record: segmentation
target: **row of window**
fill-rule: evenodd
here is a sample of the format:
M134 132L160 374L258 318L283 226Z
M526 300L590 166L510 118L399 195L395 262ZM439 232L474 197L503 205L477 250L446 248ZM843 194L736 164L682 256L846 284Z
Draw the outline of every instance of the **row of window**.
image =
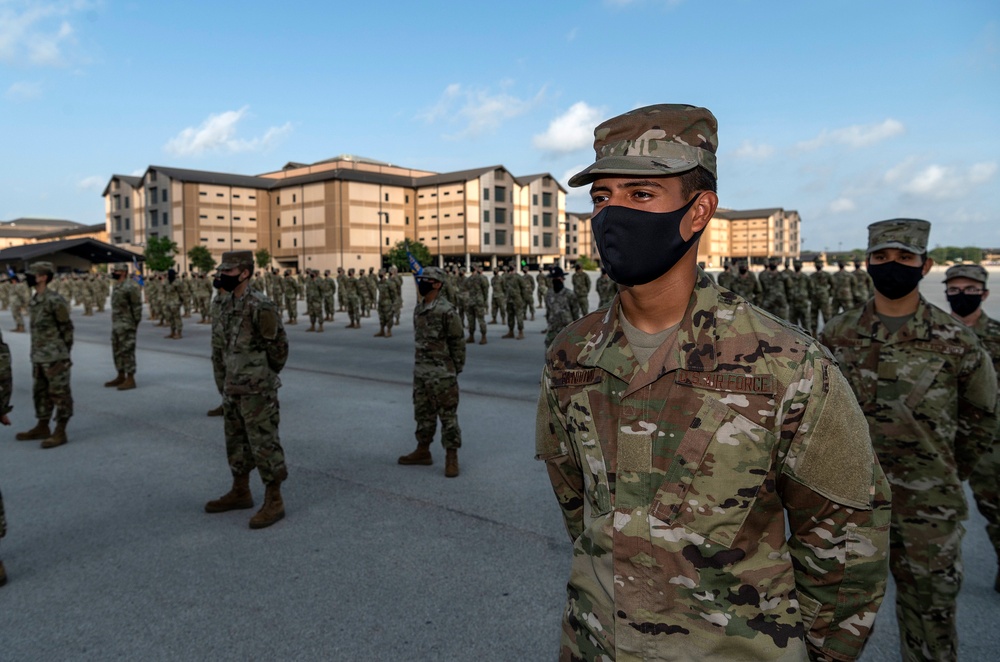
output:
M506 223L507 219L507 208L497 208L492 211L494 211L494 222L500 224ZM491 219L491 215L490 210L483 210L483 219L484 223L489 223Z
M207 220L209 215L205 214L200 214L199 217L200 220ZM217 215L215 220L225 220L225 215ZM232 219L234 221L238 221L242 220L240 216L233 216ZM252 222L256 222L256 217L249 217L248 221Z
M220 198L224 198L225 194L221 192L216 192L215 197ZM233 193L231 198L237 199L241 198L241 194ZM203 196L207 197L208 193L205 191L200 191L198 196ZM251 200L255 200L257 196L251 194L246 197ZM164 196L164 202L166 199Z
M233 238L232 241L234 243L242 243L242 238ZM217 243L225 243L226 239L222 237L217 238ZM248 239L248 243L254 244L257 243L257 239L253 238ZM201 237L199 241L207 243L208 239L205 237ZM280 241L279 246L280 248Z

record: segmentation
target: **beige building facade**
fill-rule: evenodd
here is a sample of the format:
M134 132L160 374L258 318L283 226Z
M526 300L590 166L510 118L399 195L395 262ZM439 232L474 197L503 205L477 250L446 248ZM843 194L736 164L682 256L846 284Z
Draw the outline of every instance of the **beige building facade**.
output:
M548 264L562 260L565 246L559 228L565 223L565 191L549 173L516 178L501 165L441 174L346 155L311 164L289 163L277 171L251 176L151 166L139 177L113 175L104 192L106 224L110 243L142 251L150 237L168 236L178 245L177 264L181 270L188 270L188 251L195 246L205 246L218 261L224 251L268 249L272 266L284 269L379 268L387 251L403 240L418 240L427 246L437 263L481 264L513 263Z

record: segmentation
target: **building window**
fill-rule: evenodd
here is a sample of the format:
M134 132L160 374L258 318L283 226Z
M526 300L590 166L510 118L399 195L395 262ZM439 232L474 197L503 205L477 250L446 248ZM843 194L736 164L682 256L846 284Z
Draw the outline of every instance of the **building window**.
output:
M217 194L216 192L216 197L224 197L224 194L220 192L218 192Z
M495 235L496 245L506 245L506 230L496 230Z
M489 232L485 232L483 236L483 241L484 245L490 245L490 234Z
M539 245L538 236L536 235L534 236L533 237L533 245L534 247L538 247Z
M552 214L549 212L543 212L543 227L552 227Z
M405 203L409 203L410 199L408 194L406 194L405 197Z
M116 211L121 209L121 199L120 195L115 195L114 198L114 208Z
M490 214L489 210L484 210L483 215L483 219L485 223L489 223L490 221Z
M488 201L489 201L490 197L489 192L490 194L490 192L489 188L484 188L483 191L483 200Z
M234 241L234 243L241 243L241 239L240 238L236 238L232 241Z
M162 217L162 224L167 226L168 222L168 214L167 212L163 212Z
M206 242L207 244L208 239L205 237L201 237L200 240L202 242Z
M252 238L250 240L249 238L249 243L254 244L258 243L257 242L257 240Z
M202 219L207 220L207 215L205 214L201 214L200 216L199 214L199 219Z
M294 216L293 214L293 226L296 225L297 225L297 216Z
M156 171L150 171L149 176L150 174L150 181L156 181L157 175Z
M131 219L127 218L125 220L125 229L126 231L130 230L130 220Z
M200 191L199 194L201 196L207 196L207 192L203 191Z
M161 201L163 202L167 202L168 198L168 193L167 189L162 189L161 193L162 193L161 197Z
M297 201L297 194L293 194L293 203L296 203Z
M254 195L248 195L248 198L252 200L255 200L256 198L256 196Z
M409 225L410 224L410 220L409 216L406 216L405 219L405 225Z
M544 248L552 248L552 233L543 233L543 239L542 243Z
M225 239L223 238L217 238L217 243L224 243Z
M390 194L386 193L384 195L384 201L387 202L389 201L389 195Z
M278 239L277 242L277 248L281 249L281 239Z
M552 207L552 194L548 192L543 192L542 197L542 206L547 207Z
M495 187L495 191L494 202L506 202L506 187L498 186Z
M506 222L506 208L498 208L495 210L496 214L495 222L499 224Z
M130 205L130 200L127 196L124 201L124 203L125 209L129 209Z
M297 247L297 238L293 238L293 247Z
M120 216L116 216L118 217L115 217L115 230L116 232L120 232L122 228L122 220Z
M385 245L388 246L390 245L390 241L389 237L385 237Z
M233 194L232 198L239 198L241 197L240 194Z
M532 204L536 206L538 205L538 196L537 194L533 194L532 199Z
M157 210L150 210L150 223L152 227L156 227L158 224L158 214Z
M538 225L538 215L536 214L534 215L533 216L533 226L537 227Z
M224 220L225 217L222 215L217 215L217 220Z

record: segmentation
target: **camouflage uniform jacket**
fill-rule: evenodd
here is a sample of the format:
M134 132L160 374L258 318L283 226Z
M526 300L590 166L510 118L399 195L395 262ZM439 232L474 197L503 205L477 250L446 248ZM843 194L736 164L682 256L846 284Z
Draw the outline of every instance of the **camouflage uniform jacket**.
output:
M730 270L724 270L717 276L717 283L722 287L728 289L732 289L733 283L735 280L735 274Z
M599 307L603 307L609 305L617 291L617 284L609 277L604 273L596 280L596 289L599 299Z
M824 270L817 270L809 275L812 296L816 299L825 299L831 297L833 286L833 276Z
M832 276L833 292L835 298L845 300L853 300L854 284L854 279L850 272L845 270L836 271Z
M578 296L588 295L590 291L591 280L588 274L585 271L581 270L574 273L571 280L573 291Z
M492 289L493 299L499 303L504 303L506 299L505 288L503 279L503 275L495 274L490 280Z
M869 274L863 269L857 268L851 274L853 279L852 288L852 293L855 303L861 305L874 295L874 287Z
M10 404L12 389L12 364L10 350L0 334L0 415L4 415L10 412L13 408Z
M998 380L1000 380L1000 321L989 318L984 311L973 326L969 327L974 331L981 341L992 359L994 364L994 368L998 375Z
M169 307L174 306L180 306L184 298L181 290L182 286L181 282L175 278L174 282L164 281L163 286L163 301L165 305Z
M421 301L416 306L413 317L415 334L415 362L414 373L415 377L424 378L455 376L463 370L466 356L464 328L455 307L439 294L431 303L426 304Z
M481 307L486 305L489 297L490 286L488 280L484 274L473 274L464 281L466 289L466 300L468 305Z
M790 302L809 302L811 293L811 284L809 276L805 272L800 271L792 272L788 277L788 291Z
M70 310L65 298L47 289L43 294L34 293L29 304L31 327L31 363L48 363L70 359L70 353L74 338L74 327L70 317Z
M305 283L305 294L307 303L321 303L323 296L322 279L318 277L314 277L310 276Z
M217 312L221 346L213 345L213 368L224 373L224 394L229 395L242 395L268 392L280 387L279 373L284 366L288 356L288 340L275 305L263 294L249 287L240 298L232 295L220 297Z
M211 329L211 348L214 379L220 395L224 393L225 383L225 363L221 359L226 346L226 340L222 323L221 313L223 306L223 302L232 295L217 290L210 304L210 312L212 324Z
M133 280L126 277L123 282L114 284L111 302L112 320L112 327L127 330L135 330L142 318L142 302L138 284Z
M997 381L992 362L973 331L921 297L915 316L895 333L890 335L874 311L874 300L832 318L818 338L835 353L867 418L871 432L873 444L894 492L893 512L934 519L963 520L968 516L962 485L980 456L987 450L997 429L996 405Z
M378 281L377 288L378 299L377 303L379 311L386 312L393 311L398 300L398 296L395 283L392 279L388 277Z
M509 303L513 302L514 307L524 305L524 299L522 293L522 282L520 278L516 273L511 272L506 274L502 277L501 284L504 294L504 300Z
M549 330L561 330L580 317L581 311L578 299L572 291L564 287L560 292L553 289L547 290L545 295L546 319Z
M656 350L646 365L637 365L619 320L617 297L610 308L588 315L565 329L547 351L536 429L536 457L545 462L574 547L562 645L575 644L583 659L656 660L756 660L855 659L861 652L883 595L888 571L889 488L871 448L866 422L837 366L817 342L717 286L701 272L675 337Z

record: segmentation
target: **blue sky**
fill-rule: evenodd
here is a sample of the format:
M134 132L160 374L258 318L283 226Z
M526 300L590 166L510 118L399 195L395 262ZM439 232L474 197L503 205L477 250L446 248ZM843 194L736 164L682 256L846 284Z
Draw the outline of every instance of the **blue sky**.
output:
M562 181L592 160L592 129L599 121L639 106L666 102L705 105L720 119L720 195L722 206L740 209L780 206L802 214L804 249L861 247L872 221L896 217L922 217L933 222L931 244L1000 247L1000 9L997 0L940 2L633 0L510 0L504 3L425 2L187 2L0 0L0 221L28 215L94 223L103 221L102 190L112 174L137 174L151 164L249 174L277 169L288 161L311 162L347 153L440 172L503 164L518 176L548 171ZM587 192L572 190L566 206L571 212L588 210Z

